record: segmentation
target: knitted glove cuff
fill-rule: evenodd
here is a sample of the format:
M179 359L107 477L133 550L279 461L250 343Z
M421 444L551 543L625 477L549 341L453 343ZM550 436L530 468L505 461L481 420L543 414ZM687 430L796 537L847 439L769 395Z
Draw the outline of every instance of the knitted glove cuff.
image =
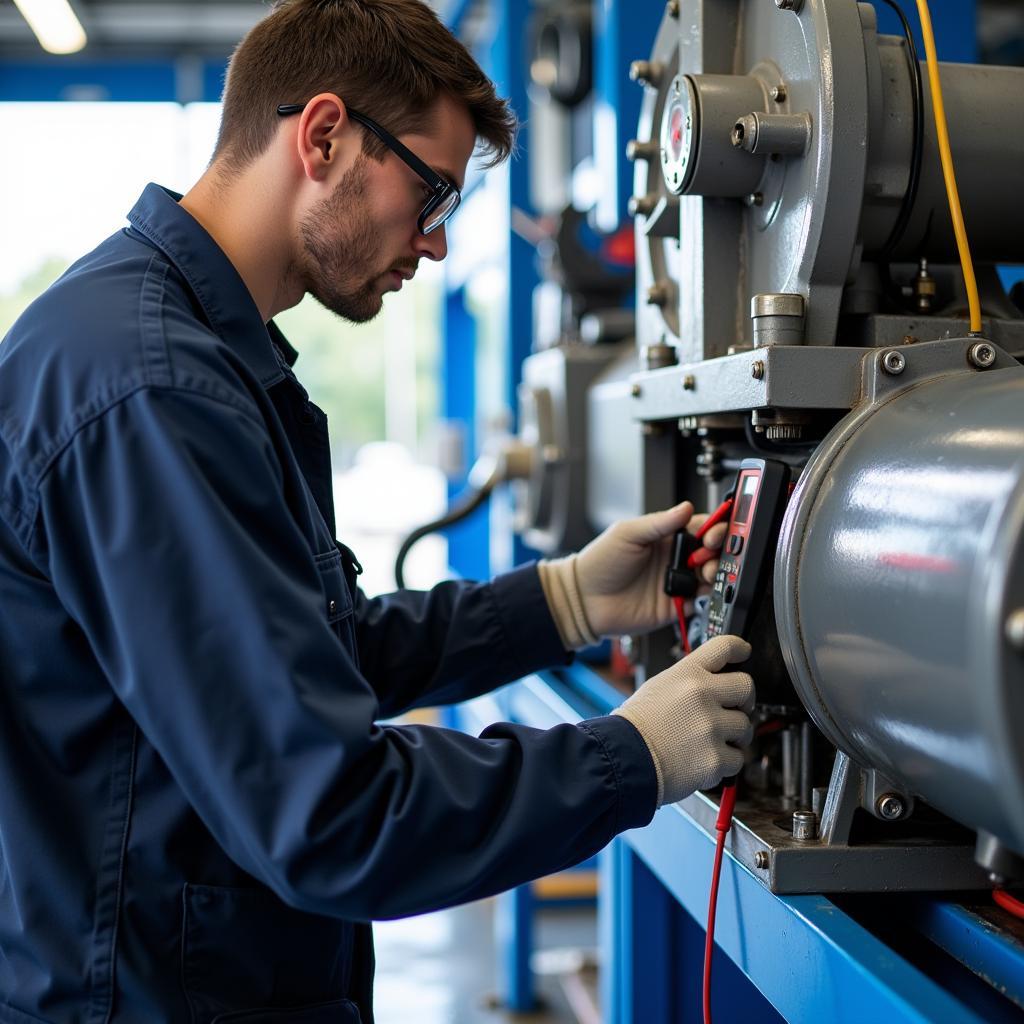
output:
M553 560L542 560L537 564L540 582L557 629L564 645L567 650L576 650L597 643L600 638L595 635L588 622L584 611L576 574L576 554L565 558Z
M631 723L638 731L646 744L654 765L657 781L657 796L656 807L660 808L664 802L664 776L661 763L654 747L648 740L642 726L642 716L638 716L634 713L635 709L627 705L622 705L612 710L611 714L621 716Z

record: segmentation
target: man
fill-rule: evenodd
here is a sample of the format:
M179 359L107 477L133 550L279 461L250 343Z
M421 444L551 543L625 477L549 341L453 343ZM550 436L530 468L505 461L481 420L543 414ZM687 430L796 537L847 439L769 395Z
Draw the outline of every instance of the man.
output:
M647 631L670 618L659 580L671 534L693 520L689 504L616 526L574 558L521 568L488 584L452 583L369 601L355 588L356 560L334 536L325 420L290 372L294 354L270 320L308 292L349 320L368 320L424 259L446 256L445 227L477 138L499 160L512 148L512 118L472 59L419 0L285 0L240 44L229 69L220 139L210 169L183 200L150 185L129 216L130 226L87 255L30 308L0 347L0 908L0 1022L371 1021L371 919L410 914L481 897L580 861L624 829L647 824L656 807L738 770L750 731L751 679L722 669L749 653L743 641L722 637L646 683L615 715L544 731L502 724L475 738L436 728L377 725L408 706L460 701L555 662L599 635Z

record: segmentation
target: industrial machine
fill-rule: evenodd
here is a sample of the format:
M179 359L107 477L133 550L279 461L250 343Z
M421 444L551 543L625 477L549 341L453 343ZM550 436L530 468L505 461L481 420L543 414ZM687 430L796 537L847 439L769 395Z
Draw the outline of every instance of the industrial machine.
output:
M520 524L531 544L547 553L570 549L622 514L665 507L686 496L711 509L735 483L743 459L759 455L783 464L794 483L777 536L753 538L772 555L757 598L771 605L771 629L760 633L759 728L736 810L731 852L775 893L967 890L1024 878L1024 697L1024 319L1001 285L995 264L1024 261L1024 208L1018 199L1024 155L1024 73L1022 69L944 64L939 67L954 166L977 277L981 323L973 325L944 181L931 90L910 36L878 35L873 5L837 0L750 2L670 0L648 58L635 61L630 73L645 94L633 143L637 294L636 352L627 365L578 337L538 353L524 364L517 464L526 483ZM676 638L667 630L634 647L638 681L676 657ZM695 794L684 809L711 832L718 804L714 794Z

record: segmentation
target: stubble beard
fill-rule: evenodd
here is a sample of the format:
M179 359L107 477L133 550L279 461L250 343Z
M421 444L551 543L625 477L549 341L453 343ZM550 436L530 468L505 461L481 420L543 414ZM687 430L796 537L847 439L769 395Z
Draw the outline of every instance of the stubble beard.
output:
M300 268L305 290L330 311L352 323L364 323L373 319L382 309L383 291L379 283L383 271L374 275L370 269L375 248L373 229L365 207L367 187L367 157L361 153L332 193L313 207L300 224L300 234L305 247Z

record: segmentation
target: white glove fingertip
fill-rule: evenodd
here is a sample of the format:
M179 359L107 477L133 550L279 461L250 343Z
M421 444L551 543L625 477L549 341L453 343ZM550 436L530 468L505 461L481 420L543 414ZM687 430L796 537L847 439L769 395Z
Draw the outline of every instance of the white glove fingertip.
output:
M692 659L697 664L711 672L718 672L727 664L742 662L750 656L751 650L750 645L742 638L732 635L720 635L703 644L686 659Z

